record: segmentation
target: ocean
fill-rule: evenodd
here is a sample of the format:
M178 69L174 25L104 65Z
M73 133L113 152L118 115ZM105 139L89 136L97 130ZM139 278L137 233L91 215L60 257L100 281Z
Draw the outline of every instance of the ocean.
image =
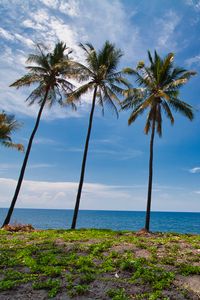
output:
M77 228L97 228L119 230L131 230L136 231L144 227L145 216L145 212L139 211L108 211L86 210L80 210L77 224ZM15 223L32 224L35 229L69 229L71 224L73 210L45 209L20 209L18 208L14 210L11 223ZM200 213L176 212L151 212L151 223L150 230L152 231L185 233L196 234L194 233L200 234ZM7 209L5 208L0 208L0 225L3 222Z

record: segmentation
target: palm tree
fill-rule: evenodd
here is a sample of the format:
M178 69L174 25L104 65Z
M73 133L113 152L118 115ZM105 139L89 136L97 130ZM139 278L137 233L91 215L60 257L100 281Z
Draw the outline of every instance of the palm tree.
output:
M55 45L54 51L46 53L44 46L39 45L37 46L38 50L36 54L30 54L27 60L27 63L34 64L26 67L28 69L28 73L18 80L11 85L11 87L16 87L17 89L23 87L28 87L32 85L37 85L26 100L30 103L28 104L31 105L37 101L40 106L35 125L31 134L28 144L23 163L21 169L20 174L14 195L11 204L4 222L3 226L9 224L15 204L17 200L23 179L30 152L33 140L38 128L41 116L45 105L49 105L50 108L56 101L60 104L62 104L62 93L66 94L73 89L73 85L65 78L70 74L71 70L69 56L70 52L71 53L64 43L60 42ZM65 54L66 50L68 52Z
M122 76L121 72L118 72L117 69L122 54L121 50L116 48L115 45L110 43L111 42L106 41L103 46L101 50L97 51L92 44L88 43L84 44L79 44L85 53L86 57L86 63L85 65L78 63L74 64L77 71L77 77L80 82L88 80L82 85L73 92L68 95L68 102L74 102L75 100L79 100L81 96L89 92L93 91L92 103L89 120L89 124L86 139L82 163L81 170L80 178L76 200L73 218L72 222L71 229L75 229L79 208L84 178L88 149L92 125L95 106L97 102L102 108L102 112L104 112L104 104L108 105L118 116L118 112L116 104L120 102L118 96L123 93L123 89L118 85L121 84L126 85L126 89L128 83Z
M187 83L191 76L196 74L195 72L186 70L178 67L174 67L174 53L169 53L163 60L155 50L154 58L148 50L148 56L150 64L148 67L143 62L139 62L137 69L133 70L128 68L124 71L129 74L133 74L136 78L136 82L139 84L140 88L130 89L126 91L126 98L122 103L122 109L133 109L127 123L131 125L136 119L140 115L147 110L148 112L144 131L146 135L151 131L150 147L149 170L148 190L147 199L145 230L149 232L151 204L152 189L153 171L153 150L155 131L156 130L159 136L162 137L162 111L173 125L174 119L171 109L177 112L179 112L190 120L193 120L194 115L192 106L182 101L179 97L179 91L181 87Z
M21 124L16 121L14 115L8 115L3 110L0 114L0 142L3 146L11 148L15 148L20 151L23 151L24 149L22 144L17 144L12 142L12 140L11 136L14 131L18 129L21 125Z

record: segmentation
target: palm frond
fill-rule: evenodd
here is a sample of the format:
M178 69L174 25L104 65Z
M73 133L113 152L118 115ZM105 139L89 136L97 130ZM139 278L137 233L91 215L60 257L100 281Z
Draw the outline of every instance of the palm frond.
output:
M152 89L153 87L154 89L154 84L148 77L144 77L141 75L140 74L138 71L134 70L133 69L133 74L134 74L136 78L136 82L140 85L138 86L142 86L147 87Z
M45 94L46 88L46 86L42 84L41 84L36 88L31 92L31 93L26 99L25 101L28 102L29 107L30 106L34 104L37 99L39 104L40 102L41 104L41 100L42 101Z
M36 66L26 66L26 69L28 69L30 73L31 72L33 75L35 73L39 75L40 74L44 75L45 73L46 75L46 69L42 67Z
M169 83L168 81L169 84L171 80L172 81L176 80L186 72L187 72L187 70L183 68L177 67L175 67L172 71L168 79L169 79Z
M74 61L70 61L69 63L70 69L70 75L69 73L70 78L73 78L81 82L82 81L87 81L89 78L94 77L94 73L86 66L78 62Z
M173 78L176 77L175 79L171 79L172 76L169 76L168 80L166 81L164 85L164 89L167 90L173 88L179 89L181 87L186 84L191 77L197 74L195 73L197 72L191 71L180 70L180 72L181 76L173 76Z
M142 88L133 88L126 90L123 92L123 96L125 96L125 98L121 103L122 110L125 110L130 109L142 103L147 97L147 90Z
M91 54L89 53L94 50L94 48L92 44L88 43L87 43L84 45L83 43L79 43L79 47L81 47L87 54Z
M13 143L12 140L11 136L13 132L21 127L21 124L15 120L15 119L14 115L12 115L6 114L3 110L0 114L0 143L5 146L8 147L16 148L21 151L23 151L23 145Z
M26 75L25 75L21 78L10 85L10 87L16 87L18 90L20 87L24 87L29 86L36 83L39 83L41 79L40 76L39 76L35 74L30 73Z
M123 68L122 71L124 74L131 75L135 74L135 70L129 67L125 67L127 68Z
M88 82L90 83L87 83L78 88L72 92L67 94L66 104L67 103L71 103L75 101L80 100L81 97L85 94L90 91L94 88L94 84L92 82Z
M36 65L41 67L45 69L46 70L50 70L50 66L48 60L48 56L43 54L42 52L42 55L32 54L29 55L27 60L26 63L35 63Z
M109 80L113 80L114 82L115 78L122 77L123 73L122 71L117 71L119 72L114 72L106 75L108 76L106 77L108 81Z
M2 145L8 148L14 148L21 152L24 152L24 146L21 144L16 144L12 142L2 141L0 141Z
M152 110L152 100L154 99L154 95L151 95L141 103L137 105L134 105L135 108L134 109L129 118L128 123L129 125L135 121L138 116L138 115L142 114L149 106Z
M131 83L125 78L120 76L118 78L117 76L114 80L115 83L121 84L125 86L127 88L131 88L132 87Z
M160 72L159 78L159 82L164 84L167 79L168 81L168 79L171 74L170 74L173 67L173 64L172 63L174 59L174 55L173 53L169 53L164 59L163 62Z
M118 101L117 102L119 106L120 104L120 102L118 98L114 92L110 89L107 87L103 86L101 89L101 90L103 93L103 103L105 103L116 115L118 119L119 114L118 111L118 110L114 102Z
M161 104L166 115L170 120L172 125L173 123L174 125L174 118L171 111L169 106L166 101L162 101L162 103Z
M148 57L151 64L153 65L154 61L153 63L153 60L150 50L146 51L148 52Z
M66 93L71 92L75 89L75 87L72 83L67 80L62 78L58 78L57 81L57 83L61 90L63 90L64 94L68 94Z
M189 120L193 120L194 116L194 112L192 106L185 102L176 98L174 98L169 101L168 102L170 107L172 107L175 111L179 112L183 115L187 117Z
M130 116L128 120L128 125L130 125L137 119L139 115L143 114L143 113L145 110L147 108L140 105L137 106L137 107L132 110L134 111L132 111Z
M114 84L110 84L111 89L116 93L120 95L123 95L125 90L119 86L118 86Z
M121 50L116 48L114 44L113 44L108 41L106 41L103 46L101 50L98 53L98 60L99 66L103 65L106 66L107 71L108 75L109 73L113 73L116 69L116 68L119 63L119 61L123 54Z

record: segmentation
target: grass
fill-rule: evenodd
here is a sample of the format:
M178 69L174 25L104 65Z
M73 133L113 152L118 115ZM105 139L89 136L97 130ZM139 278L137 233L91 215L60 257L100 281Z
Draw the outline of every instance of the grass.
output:
M6 299L10 299L18 292L25 300L27 287L33 299L37 298L35 293L41 291L49 298L64 297L83 297L93 299L95 294L96 299L113 299L117 300L140 299L148 299L152 300L161 299L199 299L198 291L193 291L181 281L193 275L200 277L200 235L193 235L163 234L159 233L145 236L138 235L133 232L87 229L73 231L69 230L51 230L27 232L11 232L0 229L0 297L6 295Z

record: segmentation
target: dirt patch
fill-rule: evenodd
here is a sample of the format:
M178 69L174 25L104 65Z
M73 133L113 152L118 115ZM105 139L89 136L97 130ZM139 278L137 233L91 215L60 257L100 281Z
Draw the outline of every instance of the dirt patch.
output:
M182 276L178 276L177 281L177 285L180 286L181 286L189 290L190 290L196 294L199 298L200 300L200 275L191 275L186 277Z
M107 300L111 298L109 296L108 298L107 292L111 289L117 289L124 288L126 292L132 295L135 295L139 293L143 292L142 287L140 286L133 285L128 283L119 281L114 279L110 276L105 275L107 276L104 277L100 280L96 280L91 286L90 292L88 296L92 298L93 299L98 299Z
M18 288L11 290L3 292L1 292L1 294L0 299L3 300L31 300L35 299L40 300L44 300L48 299L48 296L46 291L44 290L33 290L31 284L25 284L27 285L19 286Z
M139 258L139 257L148 259L150 256L150 254L148 250L142 249L138 249L134 252L136 257Z
M130 243L123 243L121 244L112 246L110 249L110 251L115 251L119 253L124 253L126 251L134 251L136 248L136 246Z

